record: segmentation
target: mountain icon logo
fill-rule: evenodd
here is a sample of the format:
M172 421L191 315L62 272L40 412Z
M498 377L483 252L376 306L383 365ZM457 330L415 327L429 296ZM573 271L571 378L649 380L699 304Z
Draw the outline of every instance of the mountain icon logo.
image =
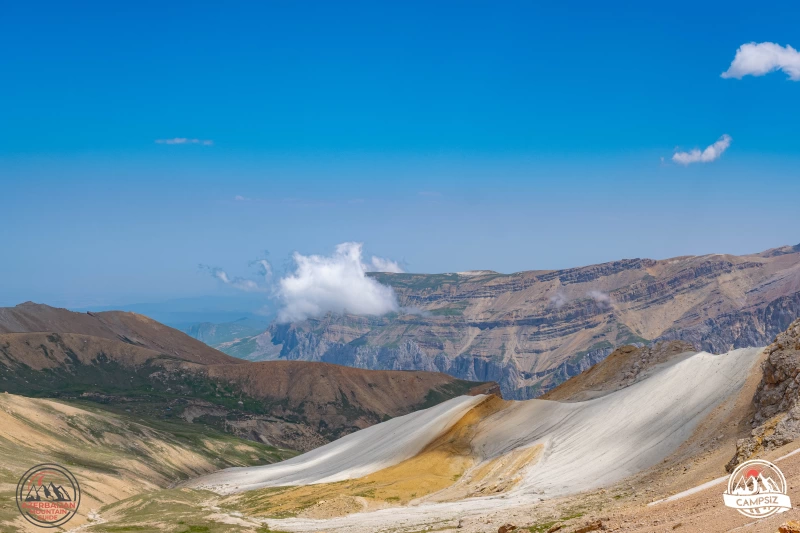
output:
M56 464L41 464L32 468L25 473L19 481L16 492L16 500L19 511L28 522L42 528L54 528L62 525L69 521L77 512L80 503L81 493L77 480L66 468Z
M772 463L762 460L751 460L743 463L734 470L728 480L727 490L723 495L725 505L735 509L740 513L750 518L764 518L791 509L791 503L787 491L787 484L783 473Z

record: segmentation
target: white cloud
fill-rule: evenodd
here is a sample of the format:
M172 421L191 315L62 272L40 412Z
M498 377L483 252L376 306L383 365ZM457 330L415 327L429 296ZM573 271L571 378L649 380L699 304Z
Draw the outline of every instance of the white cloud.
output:
M248 201L251 199L240 195L236 195L234 198L235 201Z
M612 303L610 295L601 291L597 290L591 290L586 294L591 298L597 303L601 306L611 306Z
M295 271L279 280L276 294L283 304L278 316L280 322L297 321L324 315L329 312L345 312L364 315L379 315L400 310L397 298L392 288L381 284L366 275L367 267L362 261L362 243L349 242L338 245L331 256L310 255L306 256L296 252L293 256Z
M225 284L242 291L249 292L266 292L270 289L253 280L240 277L232 277L224 270L220 268L215 268L204 265L200 265L200 268L209 271L213 277Z
M404 271L397 262L388 259L372 256L371 261L371 265L367 267L367 272L380 272L399 273L403 273Z
M720 77L740 79L746 75L762 76L775 71L781 70L787 74L790 80L800 81L800 52L788 45L784 47L778 44L770 42L757 43L751 42L740 47L727 71L722 73Z
M567 296L561 292L557 292L555 295L550 297L550 301L556 308L560 308L564 306L568 301Z
M259 259L251 262L251 266L256 264L259 268L259 273L264 279L266 283L270 283L272 278L273 273L271 264L265 259Z
M424 317L429 317L433 316L431 312L420 308L416 306L410 306L406 307L401 307L399 310L402 314L413 315Z
M732 139L729 135L725 134L714 143L702 150L696 148L690 151L677 152L672 156L672 160L678 164L687 165L699 162L705 163L714 161L718 159L726 149L730 146Z
M155 140L155 143L160 144L173 145L194 144L198 144L206 146L210 146L213 145L213 140L208 140L184 138L172 138L168 139L159 139Z

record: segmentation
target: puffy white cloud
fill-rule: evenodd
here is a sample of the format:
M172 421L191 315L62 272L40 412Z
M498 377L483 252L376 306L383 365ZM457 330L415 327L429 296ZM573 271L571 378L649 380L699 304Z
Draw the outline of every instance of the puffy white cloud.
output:
M720 77L740 79L746 75L761 76L776 71L781 70L785 72L792 81L800 81L800 53L789 45L783 46L771 42L751 43L740 46L728 70L722 73Z
M399 273L403 273L404 271L397 262L388 259L372 256L371 260L371 264L368 268L368 272L380 272Z
M345 312L363 315L379 315L400 310L396 295L391 287L386 286L367 276L368 267L362 262L362 243L349 242L338 245L331 256L292 254L296 270L279 280L276 293L282 304L278 317L281 322L297 321L324 315L329 312Z
M700 162L705 163L717 160L728 147L730 146L732 139L729 135L725 134L714 143L703 150L697 148L690 151L677 152L672 156L672 160L678 164L687 165Z
M208 140L184 138L171 138L167 139L159 139L155 140L155 143L160 144L173 145L194 144L198 144L206 146L210 146L213 145L213 140Z

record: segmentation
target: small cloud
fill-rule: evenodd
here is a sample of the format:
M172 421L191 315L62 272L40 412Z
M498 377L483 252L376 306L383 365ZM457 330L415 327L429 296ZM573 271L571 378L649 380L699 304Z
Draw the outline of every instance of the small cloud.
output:
M397 262L388 259L372 256L371 261L371 265L367 265L367 271L370 272L404 273L404 271Z
M612 301L610 295L601 291L597 290L591 290L586 294L591 298L601 307L609 307L612 305Z
M269 283L272 277L273 272L271 264L265 259L258 259L250 263L251 266L257 266L259 269L259 274Z
M550 297L550 302L558 309L562 307L568 303L568 299L566 295L559 291L555 295Z
M433 316L431 312L420 308L416 306L409 306L405 307L401 307L399 310L400 313L410 315L414 315L422 317L429 317Z
M700 162L705 163L712 162L718 159L726 149L730 146L732 139L729 135L725 134L714 143L702 150L696 148L690 151L678 151L672 156L672 160L678 164L687 165Z
M241 195L236 195L234 198L235 201L249 201L252 199Z
M721 78L733 78L740 79L746 75L762 76L775 71L781 70L787 74L791 81L800 81L800 53L789 45L783 46L772 42L750 43L740 46L728 70L721 74Z
M223 269L200 264L199 268L207 271L215 278L223 283L241 291L248 292L269 292L270 290L269 286L264 286L253 280L240 277L232 277ZM271 268L269 272L271 276Z
M178 145L191 144L209 146L213 145L213 140L207 140L184 138L172 138L168 139L158 139L154 141L158 144L174 145Z

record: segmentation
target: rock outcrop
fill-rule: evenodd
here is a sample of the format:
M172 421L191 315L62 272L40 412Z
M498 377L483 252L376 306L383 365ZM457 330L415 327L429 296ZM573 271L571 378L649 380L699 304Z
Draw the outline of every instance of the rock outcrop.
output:
M683 341L661 341L649 346L626 345L617 349L606 358L589 369L571 378L540 397L542 399L561 401L581 401L591 399L629 386L647 377L654 368L683 355L689 355L697 351L695 347Z
M777 336L774 341L766 350L768 356L762 366L763 376L753 400L755 411L752 422L754 428L749 438L738 440L736 453L727 467L729 471L740 463L766 451L771 450L793 441L800 436L800 319L793 322L787 330Z

